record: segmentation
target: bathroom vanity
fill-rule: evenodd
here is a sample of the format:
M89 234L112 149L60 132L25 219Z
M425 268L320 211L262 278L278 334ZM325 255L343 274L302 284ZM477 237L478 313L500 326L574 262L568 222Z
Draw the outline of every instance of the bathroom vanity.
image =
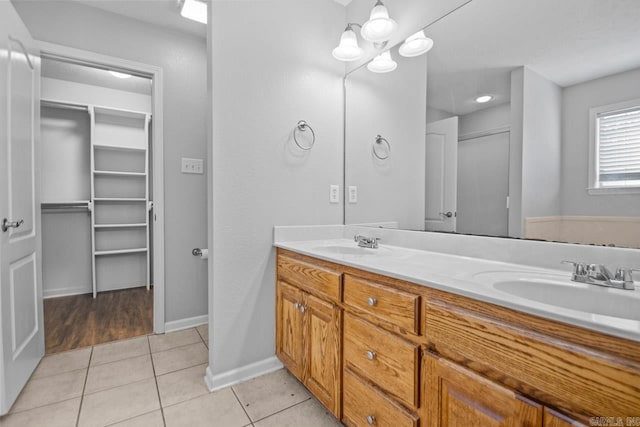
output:
M276 354L282 362L338 419L351 426L445 426L450 425L531 426L611 425L619 420L625 424L640 423L640 324L638 319L618 319L609 312L585 314L576 309L557 308L499 290L510 283L549 285L570 276L557 278L545 269L383 245L378 249L360 248L346 238L331 241L277 242L276 325ZM602 288L600 303L606 307L608 296L627 292L633 303L620 310L633 309L638 301L639 291L612 291ZM578 298L584 287L575 290Z

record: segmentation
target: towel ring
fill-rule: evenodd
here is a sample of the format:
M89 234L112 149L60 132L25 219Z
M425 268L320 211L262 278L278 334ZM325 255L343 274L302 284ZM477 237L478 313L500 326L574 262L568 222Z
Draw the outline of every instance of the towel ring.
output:
M300 120L297 125L293 132L294 141L299 148L306 151L311 149L315 143L315 133L309 124L305 120ZM299 130L301 132L305 132L308 128L311 132L312 136L312 140L311 144L307 146L301 145L297 138L296 134Z
M373 154L374 154L377 159L383 160L387 159L389 156L391 151L391 147L389 142L384 138L380 135L377 135L375 141L375 142L372 147ZM384 143L387 147L387 154L381 156L376 149L377 144L378 145L382 144Z

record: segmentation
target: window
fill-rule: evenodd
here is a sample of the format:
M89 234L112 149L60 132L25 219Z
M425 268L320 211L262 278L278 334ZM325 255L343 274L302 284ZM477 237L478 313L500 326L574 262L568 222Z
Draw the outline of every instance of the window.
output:
M590 193L636 192L640 192L640 100L601 107L591 109L591 138Z

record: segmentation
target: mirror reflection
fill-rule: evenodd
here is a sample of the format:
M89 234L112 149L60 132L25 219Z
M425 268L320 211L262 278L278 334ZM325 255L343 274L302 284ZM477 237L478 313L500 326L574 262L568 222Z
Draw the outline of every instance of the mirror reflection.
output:
M410 58L400 56L396 45L389 52L398 65L395 71L378 75L361 66L346 77L345 168L345 223L387 227L640 248L640 48L640 2L632 0L568 0L560 2L553 0L474 0L425 29L426 36L435 42L428 54Z

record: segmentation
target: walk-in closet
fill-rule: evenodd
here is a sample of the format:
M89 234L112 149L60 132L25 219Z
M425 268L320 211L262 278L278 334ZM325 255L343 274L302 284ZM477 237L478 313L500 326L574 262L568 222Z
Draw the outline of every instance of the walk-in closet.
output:
M45 299L45 340L48 353L150 333L153 329L152 225L153 205L150 155L153 144L150 132L152 119L151 79L120 72L44 58L42 62L40 155L41 163L41 189L43 292Z

